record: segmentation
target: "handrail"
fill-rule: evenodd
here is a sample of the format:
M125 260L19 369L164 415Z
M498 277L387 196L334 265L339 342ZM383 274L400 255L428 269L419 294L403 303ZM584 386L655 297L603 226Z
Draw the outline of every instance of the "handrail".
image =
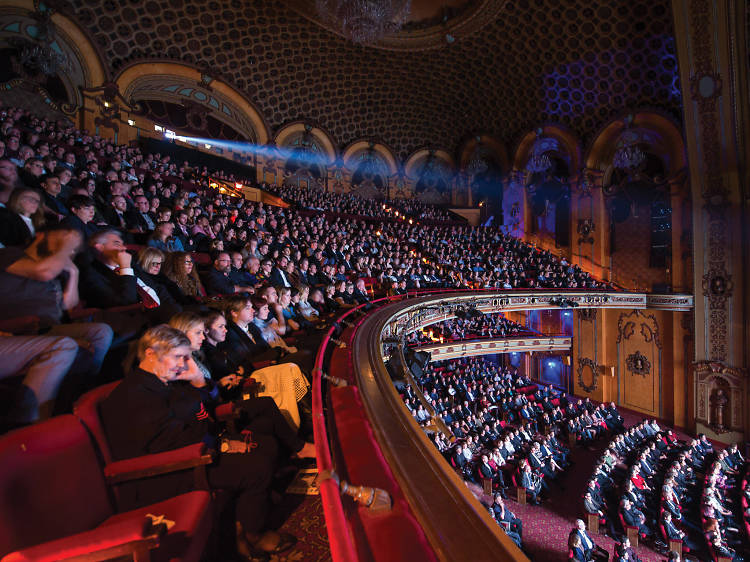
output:
M337 325L350 315L369 304L392 298L386 297L350 309L336 319L326 333L318 349L312 373L312 407L313 429L317 466L319 474L331 474L334 470L325 422L322 395L322 386L323 364L327 347L330 342ZM323 506L332 560L337 561L353 561L357 559L356 549L351 531L347 524L338 484L333 478L326 478L318 483Z

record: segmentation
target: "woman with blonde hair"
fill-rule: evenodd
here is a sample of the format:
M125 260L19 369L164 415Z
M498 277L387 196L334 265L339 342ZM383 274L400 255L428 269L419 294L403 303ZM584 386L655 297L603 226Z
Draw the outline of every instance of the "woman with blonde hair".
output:
M166 277L174 283L185 296L195 299L199 299L205 296L205 291L202 285L193 261L191 254L187 252L174 252L168 256L165 271Z

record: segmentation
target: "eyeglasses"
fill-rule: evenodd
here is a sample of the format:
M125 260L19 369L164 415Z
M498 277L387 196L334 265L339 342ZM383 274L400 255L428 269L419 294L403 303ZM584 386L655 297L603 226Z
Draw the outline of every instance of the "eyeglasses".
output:
M151 267L161 266L162 264L162 262L152 262L150 266Z
M184 262L186 265L195 263L192 261L194 260L185 260L185 262Z

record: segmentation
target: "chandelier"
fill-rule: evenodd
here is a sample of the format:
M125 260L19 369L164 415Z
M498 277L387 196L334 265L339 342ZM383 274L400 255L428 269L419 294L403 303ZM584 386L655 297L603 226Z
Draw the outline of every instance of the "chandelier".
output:
M526 165L526 169L533 174L545 172L549 170L552 166L552 163L549 157L546 153L534 153Z
M467 171L470 176L476 176L485 172L488 170L488 166L486 162L479 156L475 156L469 163L467 167Z
M405 21L410 11L411 0L316 0L316 8L320 16L331 23L346 37L356 43L365 44L373 43L388 34L398 31Z
M70 65L68 58L60 49L53 46L55 42L55 30L48 10L37 14L36 18L38 22L35 41L23 41L19 57L20 63L29 68L40 72L47 76L69 73Z
M627 173L632 173L639 169L642 166L646 159L646 155L644 153L636 143L631 141L624 144L616 150L613 160L613 164L615 168L625 171Z

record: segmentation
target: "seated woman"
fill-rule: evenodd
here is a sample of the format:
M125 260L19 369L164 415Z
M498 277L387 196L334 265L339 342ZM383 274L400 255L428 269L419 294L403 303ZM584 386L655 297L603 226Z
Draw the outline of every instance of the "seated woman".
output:
M294 304L295 312L309 322L316 323L320 321L320 316L318 310L313 307L308 300L310 292L310 287L307 285L301 285L298 289L298 301Z
M272 286L266 286L260 292L260 296L266 299L269 310L269 316L264 327L271 329L279 336L283 336L292 331L299 329L299 324L293 321L288 326L286 317L283 311L283 307L279 302L279 289Z
M263 386L258 396L271 397L287 420L295 428L300 427L303 435L312 435L311 394L309 384L297 365L290 362L264 367L251 372L240 365L234 368L229 358L222 347L227 335L227 322L221 311L212 311L203 317L205 324L205 339L201 348L208 370L219 378L219 383L223 388L223 394L228 397L237 396L246 372L250 372L250 376Z
M300 417L297 402L307 394L309 387L306 380L297 366L291 363L281 364L254 371L251 376L263 385L258 399L249 398L236 402L243 412L244 422L255 420L260 414L273 418L282 414L289 426L296 431L300 425ZM244 371L241 367L234 373L225 374L225 370L219 371L223 376L215 381L207 365L202 349L206 336L206 323L203 317L191 312L183 312L172 317L168 324L186 334L191 342L191 350L195 367L199 372L191 382L202 394L204 403L211 412L224 400L242 398L242 386L245 378ZM223 334L215 332L215 337L226 336L226 325L222 314L218 311L211 314L214 324L220 323L216 315L220 315L224 325ZM299 398L294 392L299 389ZM269 400L275 404L268 404Z
M165 276L160 272L165 258L165 254L156 248L148 247L144 247L138 253L134 268L137 278L141 280L155 291L159 299L160 307L167 307L171 314L181 311L181 307L177 300L181 297L180 290Z
M28 187L21 187L15 189L11 194L6 208L0 208L0 242L5 246L18 246L25 247L33 240L37 229L44 225L45 219L41 204L42 196L38 189Z
M164 272L166 277L173 282L185 297L192 300L200 300L207 295L202 285L190 253L179 251L173 253L168 256Z
M156 227L147 241L147 246L155 248L164 252L181 251L185 251L179 238L173 237L174 225L172 222L160 222Z
M238 552L246 556L266 556L287 550L297 542L295 537L264 529L269 506L269 486L277 464L278 447L275 437L266 433L253 433L251 439L227 435L207 414L200 392L192 385L197 371L192 359L190 339L181 332L163 324L147 330L138 343L138 364L100 405L100 413L105 432L114 458L119 460L166 451L201 442L221 451L214 462L206 466L207 481L211 489L220 489L230 493L235 501ZM142 480L135 483L135 503L140 504L195 489L192 471L184 471L156 478ZM304 454L309 454L309 449L299 439L288 445Z

